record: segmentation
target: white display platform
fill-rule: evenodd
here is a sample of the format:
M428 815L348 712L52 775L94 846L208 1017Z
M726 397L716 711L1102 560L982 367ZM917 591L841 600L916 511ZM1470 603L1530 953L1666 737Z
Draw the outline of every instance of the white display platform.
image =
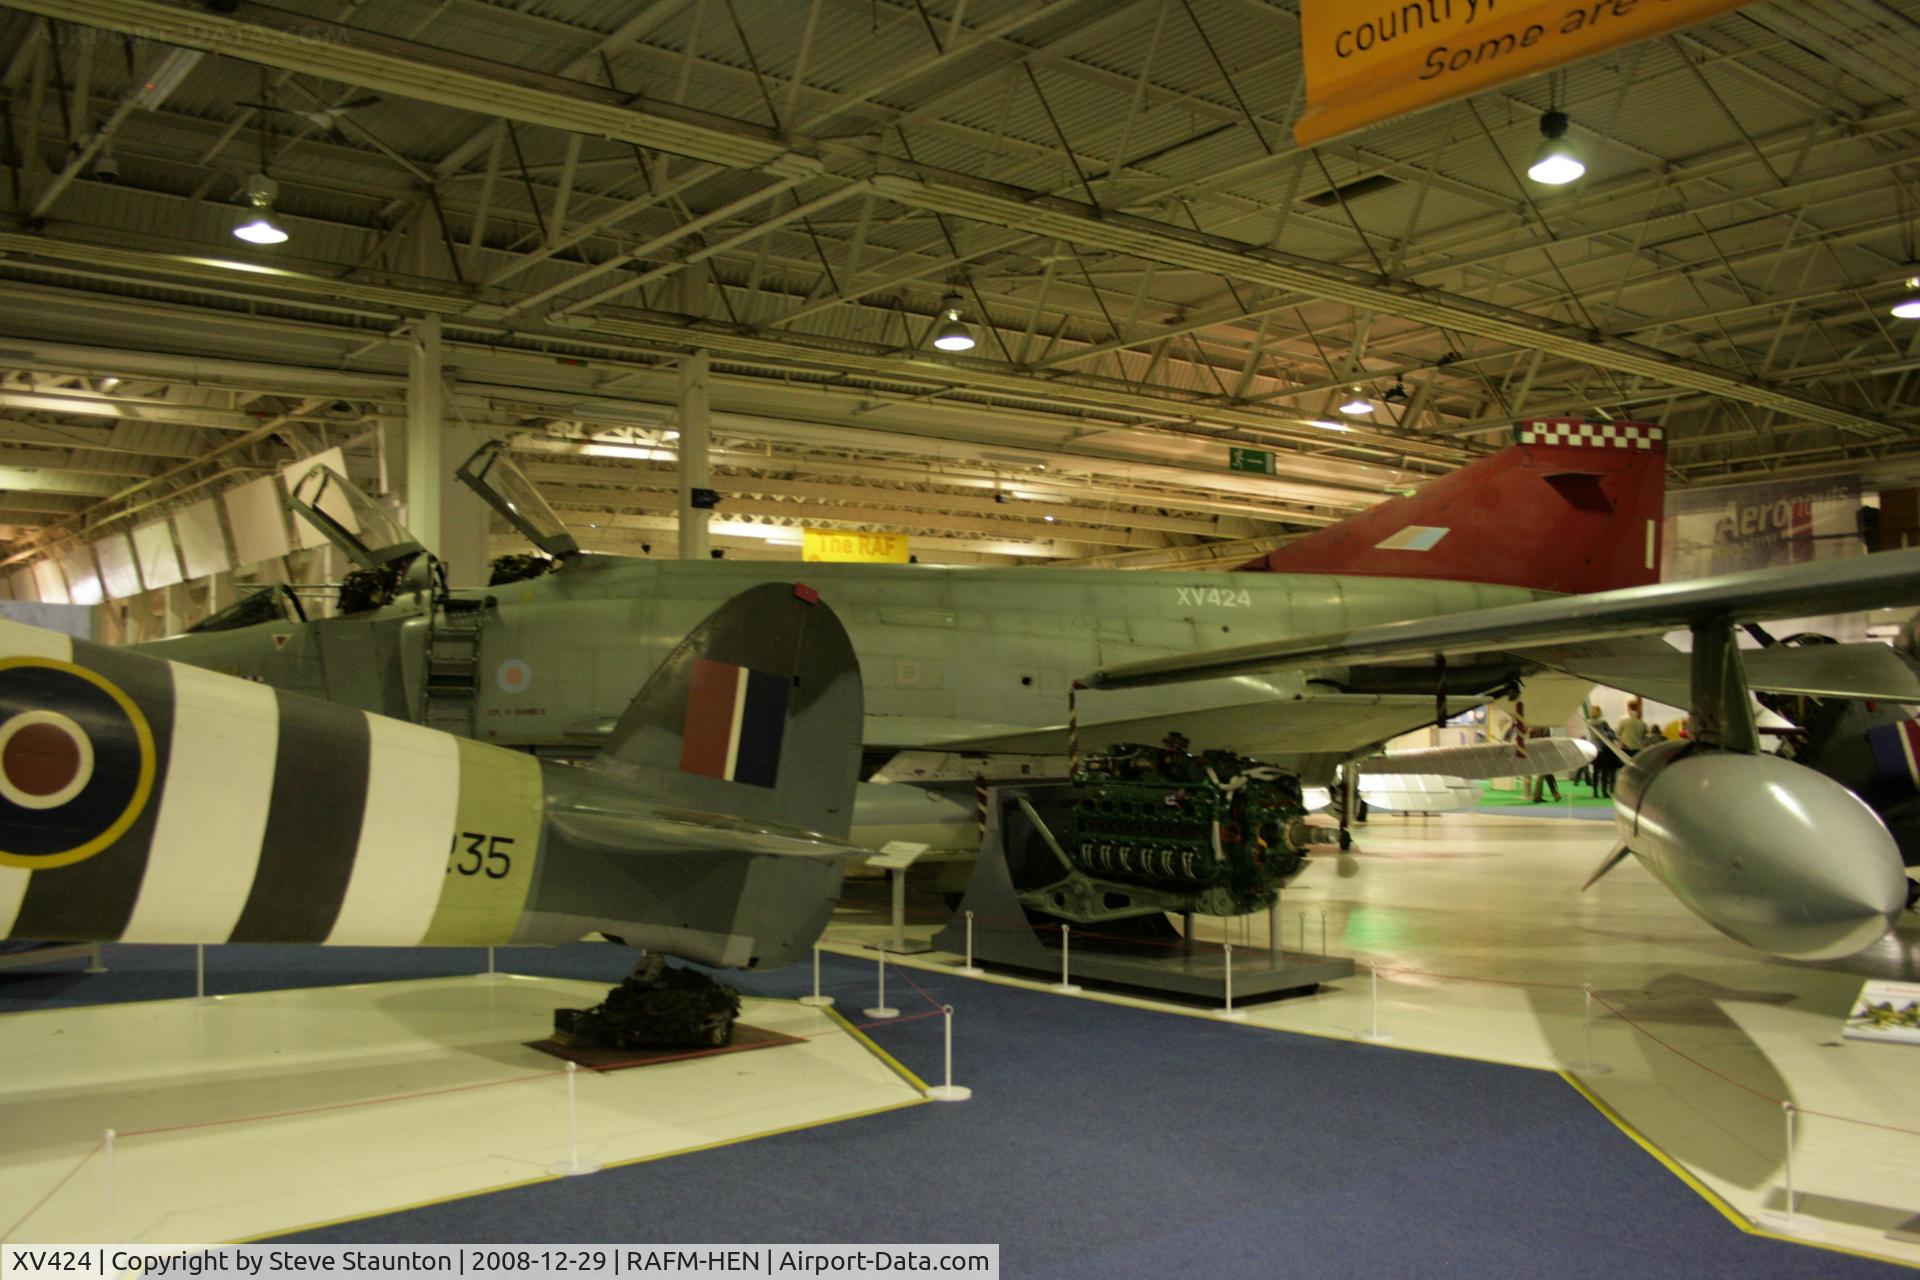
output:
M450 978L237 995L209 1001L171 1000L28 1012L0 1017L8 1067L0 1078L0 1235L7 1242L223 1242L259 1237L545 1179L570 1156L565 1063L522 1044L549 1034L553 1008L596 1004L607 988L594 983L513 977L496 983ZM922 1090L831 1014L791 1002L747 999L741 1021L804 1041L608 1072L577 1072L580 1159L604 1166L645 1160L924 1102ZM111 1173L100 1140L108 1128L117 1130Z

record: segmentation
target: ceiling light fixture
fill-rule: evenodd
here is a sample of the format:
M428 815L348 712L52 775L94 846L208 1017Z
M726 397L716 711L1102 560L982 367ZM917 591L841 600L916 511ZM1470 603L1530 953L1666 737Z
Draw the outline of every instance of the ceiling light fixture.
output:
M1352 430L1350 425L1326 419L1311 420L1310 425L1323 429L1341 432L1348 432Z
M1401 379L1396 378L1395 385L1383 394L1382 398L1385 403L1395 405L1403 405L1409 401L1410 396Z
M1565 112L1556 109L1545 112L1540 121L1542 143L1535 159L1528 171L1529 179L1544 185L1564 185L1581 177L1587 170L1575 146L1566 136L1569 120Z
M940 350L957 352L971 350L976 344L970 328L961 317L962 297L956 293L948 293L942 300L939 322L932 340L934 346Z
M1339 406L1339 412L1353 416L1371 415L1374 408L1372 401L1367 397L1364 390L1358 383L1350 389L1350 395L1347 401Z
M1910 319L1920 319L1920 275L1906 280L1907 296L1892 307L1891 314L1897 318Z
M273 204L278 192L277 183L262 173L254 173L247 178L245 193L247 204L240 212L233 229L233 236L257 245L274 245L288 241L289 235L273 218Z

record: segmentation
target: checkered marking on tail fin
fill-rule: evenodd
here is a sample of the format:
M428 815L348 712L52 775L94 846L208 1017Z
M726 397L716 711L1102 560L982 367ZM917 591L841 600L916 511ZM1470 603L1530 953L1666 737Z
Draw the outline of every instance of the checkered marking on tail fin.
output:
M788 683L784 678L732 664L696 658L690 684L682 736L681 771L773 789L776 785L787 711Z
M1580 447L1664 450L1664 428L1633 423L1594 423L1576 419L1540 419L1523 421L1515 429L1516 443Z

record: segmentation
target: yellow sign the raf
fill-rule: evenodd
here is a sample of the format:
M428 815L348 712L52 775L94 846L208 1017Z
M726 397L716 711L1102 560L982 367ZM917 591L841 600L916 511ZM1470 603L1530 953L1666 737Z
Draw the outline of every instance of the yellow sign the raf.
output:
M803 560L809 562L852 563L887 563L904 564L909 562L908 537L900 534L855 533L807 528L803 530Z
M1301 0L1301 37L1308 82L1307 109L1295 126L1295 141L1304 148L1377 122L1575 61L1606 49L1656 36L1737 8L1746 0Z

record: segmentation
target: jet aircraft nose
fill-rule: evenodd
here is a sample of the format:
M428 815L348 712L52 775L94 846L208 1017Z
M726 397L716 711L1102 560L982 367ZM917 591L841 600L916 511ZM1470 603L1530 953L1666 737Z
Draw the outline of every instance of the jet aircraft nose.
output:
M1616 792L1616 820L1629 847L1695 913L1736 940L1783 958L1818 961L1852 955L1886 934L1905 905L1906 879L1896 844L1879 817L1855 795L1819 773L1780 758L1713 751L1677 743L1654 748L1632 763Z

